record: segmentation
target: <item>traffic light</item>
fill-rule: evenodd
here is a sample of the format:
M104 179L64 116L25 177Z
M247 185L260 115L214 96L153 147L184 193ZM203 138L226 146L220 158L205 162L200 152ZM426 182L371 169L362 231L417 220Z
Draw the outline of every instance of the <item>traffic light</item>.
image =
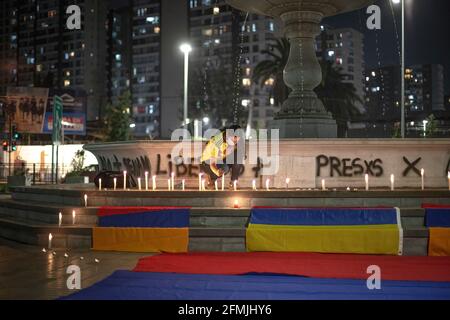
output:
M21 136L19 132L17 131L17 127L18 126L14 125L12 127L12 139L15 140L20 140Z
M3 141L2 145L3 149L3 151L7 152L8 150L9 145L7 141Z
M13 152L17 151L17 142L15 141L12 142L11 151Z

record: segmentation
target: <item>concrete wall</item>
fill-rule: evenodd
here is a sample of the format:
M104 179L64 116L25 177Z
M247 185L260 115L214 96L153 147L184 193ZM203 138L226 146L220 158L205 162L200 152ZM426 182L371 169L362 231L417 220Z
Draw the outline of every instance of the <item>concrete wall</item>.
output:
M264 169L257 165L247 163L239 184L244 187L251 187L253 179L257 179L259 185L263 187L266 179L270 178L273 186L284 187L287 176L291 179L290 188L320 188L322 179L326 179L326 188L364 188L364 176L367 172L370 176L370 187L389 187L391 174L395 175L395 186L405 188L421 188L420 170L425 168L425 184L427 188L448 188L447 172L450 168L450 140L444 140L336 140L280 140L278 153L279 169L277 175L265 176ZM178 143L166 141L143 142L85 145L85 149L91 151L96 157L103 170L126 170L136 176L144 177L145 171L149 171L150 176L157 175L162 186L166 186L171 171L176 172L177 179L185 179L192 184L197 185L198 165L174 164L170 157L173 148ZM418 162L413 166L419 173L409 168L408 163ZM266 160L262 156L263 164Z

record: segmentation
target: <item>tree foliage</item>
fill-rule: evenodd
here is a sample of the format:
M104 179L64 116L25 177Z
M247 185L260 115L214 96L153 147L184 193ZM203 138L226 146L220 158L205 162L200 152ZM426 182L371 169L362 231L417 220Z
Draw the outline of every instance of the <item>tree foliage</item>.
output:
M120 96L117 105L108 104L105 109L106 109L106 113L104 118L105 130L105 140L109 142L120 141L125 141L130 140L131 135L130 130L131 116L130 116L132 105L131 94L128 90Z

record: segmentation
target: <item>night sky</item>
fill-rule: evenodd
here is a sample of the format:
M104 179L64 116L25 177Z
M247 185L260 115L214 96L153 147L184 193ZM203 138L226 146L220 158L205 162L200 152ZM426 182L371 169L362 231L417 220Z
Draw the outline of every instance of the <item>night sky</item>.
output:
M445 69L446 94L450 94L450 0L406 0L405 4L406 20L406 65L431 63L442 64ZM334 17L325 19L324 23L336 27L352 27L364 33L365 37L365 58L367 67L376 67L379 62L384 65L400 64L400 58L398 53L397 38L394 27L392 12L388 0L380 0L376 2L382 9L382 30L371 31L366 28L367 15L365 9ZM396 16L399 37L401 37L401 15L400 5L393 5ZM111 0L115 6L123 6L127 4L128 0ZM377 52L377 47L379 51L379 58Z

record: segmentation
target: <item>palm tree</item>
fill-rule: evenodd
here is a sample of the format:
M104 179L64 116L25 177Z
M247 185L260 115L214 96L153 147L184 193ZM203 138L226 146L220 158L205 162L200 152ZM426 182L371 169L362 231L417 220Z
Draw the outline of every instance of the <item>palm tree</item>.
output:
M359 115L361 112L355 104L362 103L361 98L356 94L356 90L353 84L344 82L345 74L342 73L342 68L334 66L332 62L322 60L321 65L323 77L322 82L315 90L315 91L324 104L325 108L332 114L338 125L338 137L345 137L348 130L348 123L355 115ZM274 97L277 103L282 103L288 96L289 90L283 82L283 72L289 56L290 44L286 38L275 40L275 43L269 47L269 50L262 51L262 53L271 56L271 59L262 61L254 68L253 78L254 82L263 84L270 78L275 77L274 93Z
M286 38L276 39L274 44L270 45L268 50L261 51L261 53L269 56L273 59L261 61L255 68L253 74L253 81L256 83L260 83L262 87L271 77L275 80L273 88L273 96L275 100L275 104L277 105L281 104L284 100L286 100L289 94L289 88L284 84L283 77L283 72L288 60L290 48L290 43Z
M357 106L358 103L362 104L363 102L361 98L357 95L355 87L352 83L344 82L346 75L342 73L342 68L334 66L332 62L323 60L320 62L322 71L322 83L314 90L323 103L328 112L332 114L338 125L338 137L346 137L348 130L348 122L350 121L356 116L361 114L361 110Z

